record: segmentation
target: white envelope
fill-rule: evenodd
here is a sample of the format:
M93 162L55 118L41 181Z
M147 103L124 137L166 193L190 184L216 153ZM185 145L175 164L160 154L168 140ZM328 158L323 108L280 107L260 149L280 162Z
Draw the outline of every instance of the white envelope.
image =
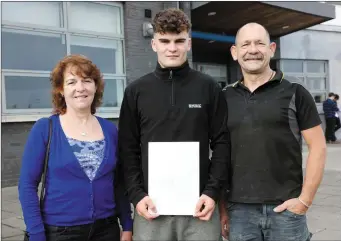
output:
M149 157L148 162L148 195L153 201L159 215L193 215L200 195L200 182L199 175L200 165L199 142L150 142L148 148L148 153Z

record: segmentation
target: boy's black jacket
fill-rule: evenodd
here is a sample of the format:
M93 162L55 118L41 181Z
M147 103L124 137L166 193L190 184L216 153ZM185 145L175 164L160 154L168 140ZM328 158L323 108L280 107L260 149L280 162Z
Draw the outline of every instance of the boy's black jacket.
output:
M163 69L158 63L154 72L148 74L133 82L126 87L120 113L119 126L119 156L124 168L125 185L130 199L134 206L148 194L148 142L173 142L196 141L200 143L200 193L208 195L216 201L219 197L223 184L227 178L227 167L230 157L230 141L227 129L227 105L220 87L213 78L190 68L187 61L181 67L169 69ZM210 161L209 154L209 146L213 152Z

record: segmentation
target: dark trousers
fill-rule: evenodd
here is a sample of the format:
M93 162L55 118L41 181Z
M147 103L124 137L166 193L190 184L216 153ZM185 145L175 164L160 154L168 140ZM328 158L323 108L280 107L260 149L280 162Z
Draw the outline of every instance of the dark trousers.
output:
M113 216L108 218L97 220L93 223L89 224L73 226L57 226L45 225L46 237L46 241L120 241L120 230L117 218Z
M336 141L335 133L336 119L337 118L333 117L331 118L326 118L326 128L325 133L326 141Z
M340 119L339 117L335 117L336 121L335 130L335 132L339 130L341 128L341 124Z

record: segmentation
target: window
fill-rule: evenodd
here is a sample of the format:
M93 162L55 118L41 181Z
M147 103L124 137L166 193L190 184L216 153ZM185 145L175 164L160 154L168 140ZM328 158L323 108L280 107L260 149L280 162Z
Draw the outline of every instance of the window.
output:
M104 75L105 87L103 98L103 102L102 106L105 107L117 107L121 106L122 101L123 97L124 87L124 79L113 79L109 77L107 79Z
M121 8L117 6L112 6L101 4L94 3L90 2L70 2L69 15L69 28L72 30L88 31L105 33L111 35L118 35L122 34L123 28L120 26L122 25L121 20Z
M49 76L39 75L26 76L14 75L6 75L6 73L4 77L6 89L6 109L11 112L11 111L19 109L23 110L36 109L48 109L52 108L51 100Z
M282 59L281 62L281 68L284 73L286 78L290 81L299 83L309 90L317 104L321 104L327 97L328 87L328 65L327 61L319 60L296 60Z
M2 2L2 24L15 25L20 25L24 24L31 25L41 25L49 27L63 27L62 2L23 2Z
M283 63L283 65L282 69L286 71L284 72L297 73L303 73L303 61L299 60L291 60L289 61L285 60L281 63Z
M79 36L71 35L70 41L71 47L71 54L82 54L88 57L99 67L102 72L106 73L119 74L123 74L124 70L123 69L123 41L119 40L104 39L84 37Z
M9 29L3 28L2 31L2 68L5 69L17 70L50 71L63 56L65 56L67 52L65 37L65 35L56 33L47 33L35 31Z
M227 80L227 70L225 65L221 65L203 64L197 64L197 70L201 72L211 76L212 77L218 82L226 82Z
M227 82L227 69L225 65L204 64L203 64L199 63L198 62L196 69L201 72L211 76L212 77L219 83L222 88L226 86Z
M119 111L122 101L126 80L124 60L123 10L121 3L108 2L5 2L1 2L1 17L2 23L1 27L2 71L2 111L3 121L34 121L39 118L50 114L52 106L51 101L51 84L49 80L50 73L58 61L68 54L81 54L87 56L100 68L105 80L105 88L102 106L98 109L98 114L107 117L118 117Z

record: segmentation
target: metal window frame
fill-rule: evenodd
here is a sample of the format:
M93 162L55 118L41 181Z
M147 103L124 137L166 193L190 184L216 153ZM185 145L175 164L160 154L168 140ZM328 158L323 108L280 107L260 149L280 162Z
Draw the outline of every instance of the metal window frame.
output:
M3 91L1 96L2 100L2 111L3 109L2 118L2 122L14 122L35 121L40 118L48 116L52 113L52 108L27 109L7 109L6 104L6 91ZM2 89L6 89L5 82L5 77L8 76L36 77L42 77L49 78L51 72L47 71L28 71L20 70L22 71L10 70L6 70L1 73L2 83ZM118 118L121 106L116 107L99 107L97 110L97 115L106 118ZM122 81L123 85L122 87L123 93L126 86L126 77L121 75L109 74L103 74L103 78L106 80L117 81Z
M197 62L193 63L194 67L198 72L200 67L206 67L204 66L210 67L214 67L223 68L220 70L224 70L225 74L225 76L216 76L210 75L213 77L226 78L226 80L228 76L227 75L227 66L224 64L214 64L206 62Z
M119 17L120 21L120 33L118 34L114 34L106 32L101 32L84 30L76 28L70 28L69 23L69 21L67 21L67 26L68 32L72 34L76 33L83 34L88 34L96 36L106 36L110 38L120 38L124 39L124 33L123 28L124 30L124 26L123 22L121 22L122 17L121 16ZM123 5L114 4L110 4L103 2L85 2L88 3L92 3L110 6L115 7L117 7L119 11L120 16L123 11ZM65 3L66 8L66 12L67 16L70 16L71 15L70 10L71 12L71 2L69 1Z
M15 22L3 20L1 18L1 26L4 27L24 27L29 29L30 28L39 30L39 29L43 30L46 29L44 30L66 31L65 22L66 24L65 19L64 2L62 2L60 6L62 8L58 10L60 11L59 12L60 18L62 14L62 18L59 19L62 20L63 20L62 25L64 27L45 26L47 25L35 24L25 23Z
M2 72L1 76L3 81L2 82L2 89L5 90L6 88L5 77L8 76L29 77L40 77L49 78L49 72L47 71L29 71L31 72L25 71L10 71L6 70ZM8 109L6 105L7 104L6 97L6 91L3 91L2 98L2 114L11 114L32 113L46 113L51 112L52 108L48 108L28 109Z
M293 59L283 58L281 59L280 60L280 66L283 71L284 71L284 75L286 75L296 77L300 77L304 79L304 84L309 92L313 94L321 93L325 93L327 97L330 87L329 71L330 71L329 65L329 61L324 59ZM294 72L285 72L283 66L284 61L289 61L291 60L298 60L303 61L303 71L302 73ZM312 89L308 88L307 79L309 77L325 78L326 80L326 88L324 89ZM317 61L324 62L325 72L321 73L311 73L307 71L307 62L311 62L309 61ZM322 103L316 103L316 105L322 105Z
M70 2L62 2L60 14L62 16L61 20L64 26L59 28L41 25L9 22L3 21L1 25L4 28L10 29L25 30L37 32L48 33L64 34L66 43L66 53L68 56L71 52L71 35L74 35L82 37L86 37L103 39L121 41L122 45L122 51L123 57L121 58L123 70L123 72L118 74L108 73L102 73L104 78L104 79L123 80L123 92L127 85L126 72L126 61L125 50L123 4L118 2L92 2L95 3L118 7L120 15L120 24L121 34L113 34L69 29L69 11ZM9 69L2 69L1 78L1 85L3 92L1 96L2 102L2 122L18 122L35 121L40 118L45 117L51 114L52 109L22 109L12 110L6 108L5 76L50 77L50 71L19 70ZM120 107L98 107L96 115L106 118L119 118Z
M304 71L304 59L289 59L285 58L287 59L282 58L281 60L280 58L280 67L284 72L285 73L289 73L288 71L284 71L284 62L287 61L302 61L303 63L303 72L289 72L292 73L300 74L302 73L303 75Z

